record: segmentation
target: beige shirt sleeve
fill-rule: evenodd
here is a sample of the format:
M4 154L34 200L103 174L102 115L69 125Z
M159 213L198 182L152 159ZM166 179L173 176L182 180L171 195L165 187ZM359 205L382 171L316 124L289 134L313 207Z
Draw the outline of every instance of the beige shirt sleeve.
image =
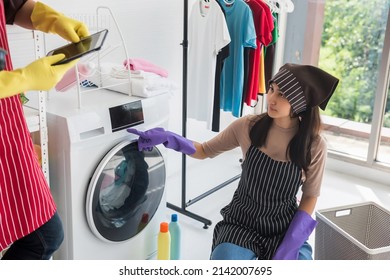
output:
M320 136L317 140L313 142L312 147L312 161L307 171L308 172L304 172L304 182L302 186L302 193L309 196L319 197L320 193L327 156L327 146L326 142L324 138Z
M240 146L244 159L246 153L250 146L250 142L249 133L250 121L253 115L248 115L235 120L225 129L216 136L210 140L206 142L202 143L202 145L206 155L210 158L216 157L218 155L222 153L233 149Z

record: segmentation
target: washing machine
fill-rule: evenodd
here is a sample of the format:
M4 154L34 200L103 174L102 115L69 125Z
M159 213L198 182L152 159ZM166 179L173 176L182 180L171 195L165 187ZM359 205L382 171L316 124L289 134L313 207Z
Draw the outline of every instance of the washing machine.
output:
M62 93L50 93L47 104L50 187L58 208L58 212L62 220L65 233L65 239L58 251L54 254L54 259L137 259L155 259L157 247L157 235L159 231L159 225L166 217L165 183L166 179L166 152L163 147L142 152L138 151L136 136L128 133L125 128L134 127L140 130L145 130L156 127L166 127L168 123L169 107L169 95L165 94L143 99L126 95L105 89L79 94L75 90Z

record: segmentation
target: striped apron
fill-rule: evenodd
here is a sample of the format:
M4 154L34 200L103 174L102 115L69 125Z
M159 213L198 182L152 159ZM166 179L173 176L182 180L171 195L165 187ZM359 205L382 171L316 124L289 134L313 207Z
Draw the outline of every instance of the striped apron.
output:
M0 99L0 251L16 240L30 233L42 225L52 217L55 212L56 207L51 195L49 188L34 151L33 145L24 116L23 108L18 94L12 97ZM0 47L8 51L6 66L6 70L11 70L12 66L6 34L6 25L4 11L4 3L0 0Z
M228 242L251 250L256 254L258 259L271 259L283 238L294 215L297 209L296 195L301 184L301 170L298 166L291 162L275 161L256 147L251 145L247 152L245 160L242 167L242 175L237 189L234 194L231 202L221 210L223 220L216 224L213 237L213 249L220 243Z

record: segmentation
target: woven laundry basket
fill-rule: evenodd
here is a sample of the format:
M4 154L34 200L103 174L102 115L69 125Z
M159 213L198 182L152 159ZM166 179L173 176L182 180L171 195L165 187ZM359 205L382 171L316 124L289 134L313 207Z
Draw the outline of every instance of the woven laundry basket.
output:
M382 207L373 202L367 202L316 211L316 219L318 222L315 232L315 259L320 260L386 260L390 259L390 212Z

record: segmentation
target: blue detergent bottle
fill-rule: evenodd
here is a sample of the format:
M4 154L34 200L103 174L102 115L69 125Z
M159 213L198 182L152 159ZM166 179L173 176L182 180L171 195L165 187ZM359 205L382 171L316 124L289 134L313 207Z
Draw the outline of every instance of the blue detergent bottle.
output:
M181 230L178 222L178 218L177 214L172 214L171 216L171 220L169 224L169 230L171 237L171 256L170 260L179 260L181 255Z

